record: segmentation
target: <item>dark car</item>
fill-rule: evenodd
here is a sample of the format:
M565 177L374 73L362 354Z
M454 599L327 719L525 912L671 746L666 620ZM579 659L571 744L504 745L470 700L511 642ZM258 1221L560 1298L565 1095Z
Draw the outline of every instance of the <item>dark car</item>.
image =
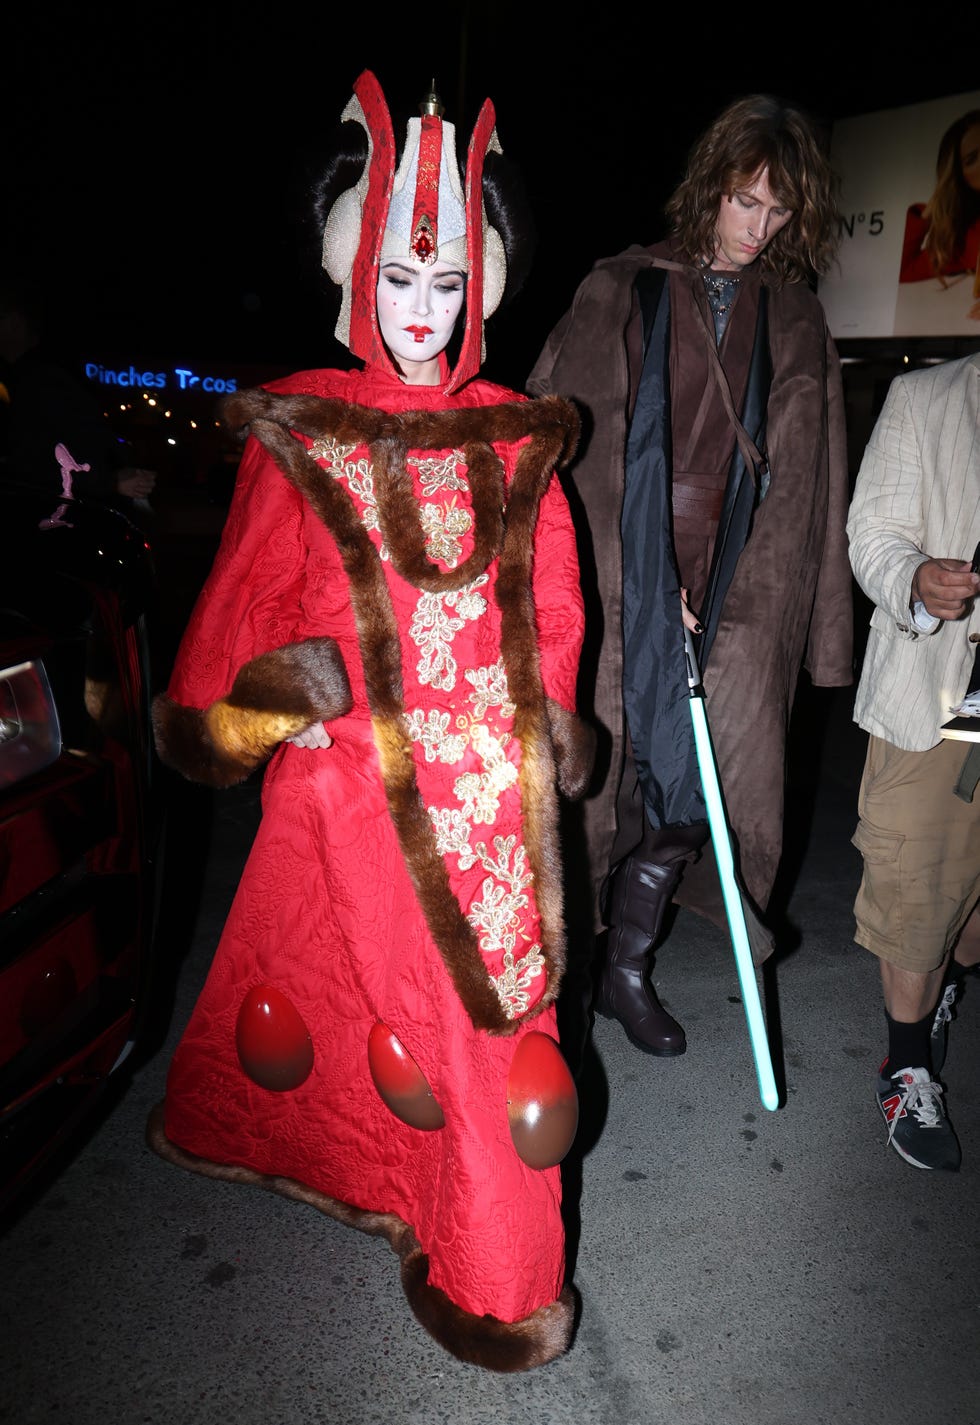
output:
M16 488L0 492L0 1210L5 1210L44 1167L52 1168L129 1063L145 1023L153 962L164 819L150 726L152 617L156 586L153 559L143 534L126 516L103 504L59 500Z

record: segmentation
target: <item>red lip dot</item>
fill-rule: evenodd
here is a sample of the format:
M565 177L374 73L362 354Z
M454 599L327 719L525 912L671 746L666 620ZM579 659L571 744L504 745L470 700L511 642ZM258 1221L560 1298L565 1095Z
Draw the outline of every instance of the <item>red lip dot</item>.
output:
M393 1114L408 1125L426 1131L442 1128L445 1123L443 1112L419 1066L390 1029L379 1020L373 1025L368 1038L368 1058L371 1075L380 1097Z
M556 1041L544 1033L532 1031L524 1036L516 1047L508 1077L507 1092L508 1121L513 1142L519 1157L530 1167L537 1169L552 1167L560 1163L572 1145L578 1125L578 1100L574 1081Z
M280 1092L297 1088L307 1079L313 1067L314 1055L312 1040L304 1020L290 1000L277 988L263 985L255 987L245 996L239 1011L236 1027L236 1044L239 1060L245 1073L260 1087Z

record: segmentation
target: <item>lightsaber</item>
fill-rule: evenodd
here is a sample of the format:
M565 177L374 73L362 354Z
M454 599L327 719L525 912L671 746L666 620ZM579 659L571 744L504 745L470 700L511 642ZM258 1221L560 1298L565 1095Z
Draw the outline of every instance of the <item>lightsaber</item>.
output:
M742 997L762 1103L768 1110L776 1110L780 1104L740 891L735 875L730 831L722 798L715 757L707 721L703 686L690 630L684 627L690 694L690 703L696 750L712 839L731 936Z

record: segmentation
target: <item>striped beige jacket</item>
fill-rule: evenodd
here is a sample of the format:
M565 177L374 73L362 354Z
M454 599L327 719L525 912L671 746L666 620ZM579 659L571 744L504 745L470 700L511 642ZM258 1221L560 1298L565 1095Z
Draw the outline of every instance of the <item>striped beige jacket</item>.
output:
M940 742L939 727L966 690L980 638L980 599L965 619L943 622L931 633L917 632L910 616L909 597L913 572L926 557L970 559L980 538L980 351L971 356L895 377L862 459L847 522L850 559L855 578L875 606L855 702L854 718L863 729L905 750L924 751Z

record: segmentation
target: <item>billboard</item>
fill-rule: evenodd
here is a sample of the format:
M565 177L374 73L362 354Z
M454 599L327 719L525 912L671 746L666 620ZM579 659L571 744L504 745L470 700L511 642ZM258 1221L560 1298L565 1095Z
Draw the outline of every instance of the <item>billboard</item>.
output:
M834 338L971 335L980 343L980 90L837 121L832 132L831 161L841 180L842 238L838 265L817 288ZM944 255L939 277L935 274L930 254L934 250Z

